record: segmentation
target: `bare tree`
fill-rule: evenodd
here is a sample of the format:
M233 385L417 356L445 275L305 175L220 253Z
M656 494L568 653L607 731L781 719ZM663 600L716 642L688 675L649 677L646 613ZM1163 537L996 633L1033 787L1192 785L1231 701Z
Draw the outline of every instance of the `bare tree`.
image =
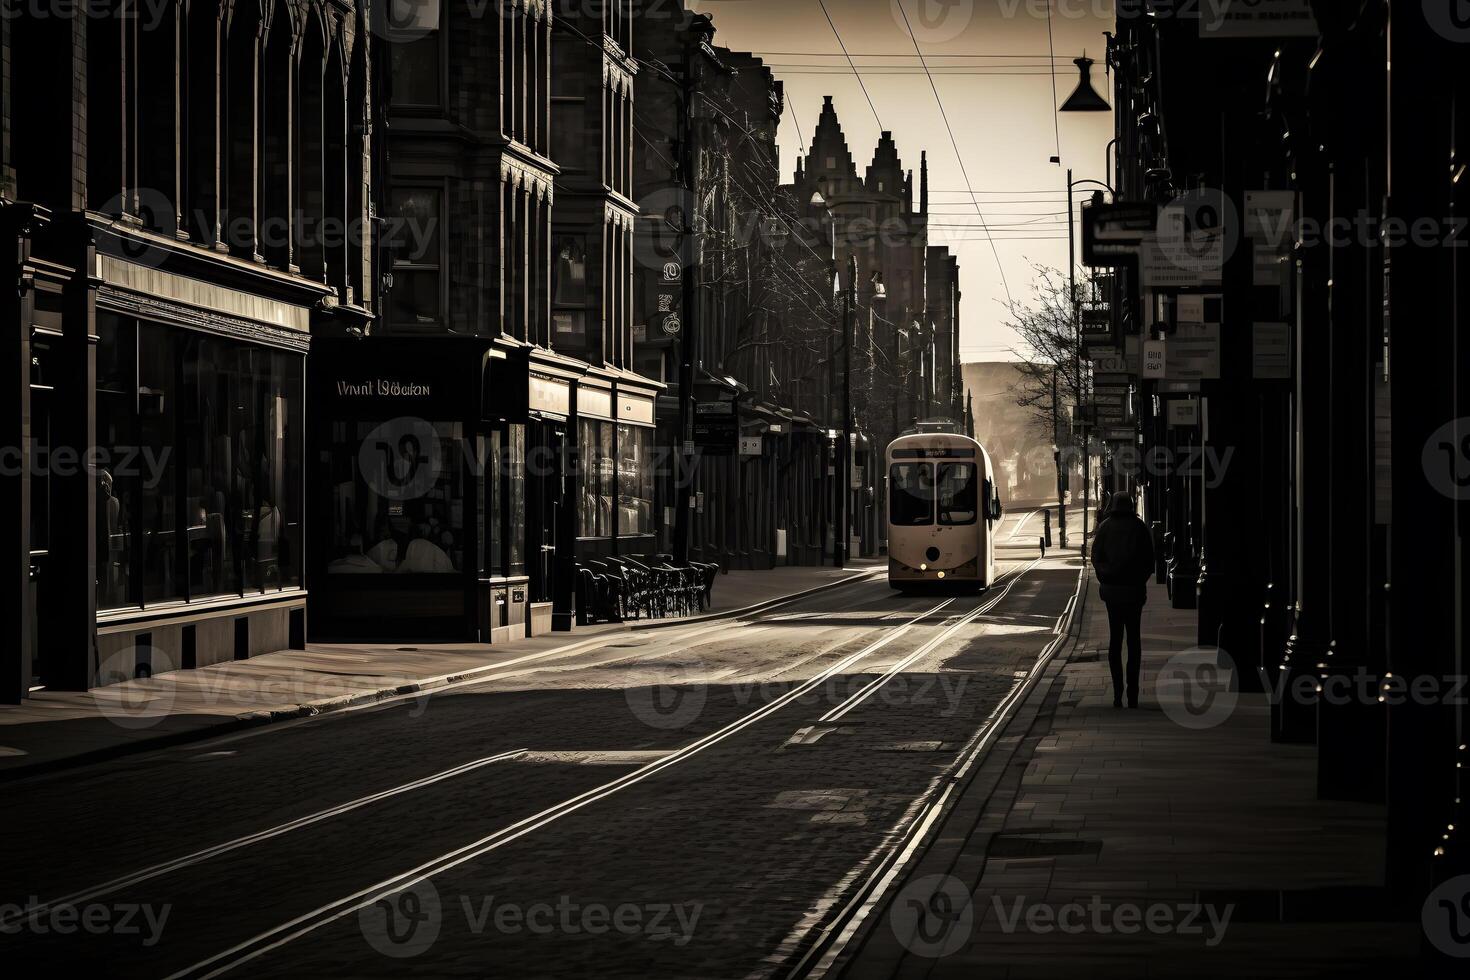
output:
M1085 374L1078 371L1078 342L1073 310L1068 294L1068 278L1063 271L1036 264L1033 294L1029 302L1012 302L1008 308L1008 325L1021 337L1021 346L1013 351L1022 361L1019 380L1012 389L1017 405L1029 411L1037 427L1045 431L1059 446L1070 446L1080 451L1082 444L1072 425L1072 406L1083 404Z

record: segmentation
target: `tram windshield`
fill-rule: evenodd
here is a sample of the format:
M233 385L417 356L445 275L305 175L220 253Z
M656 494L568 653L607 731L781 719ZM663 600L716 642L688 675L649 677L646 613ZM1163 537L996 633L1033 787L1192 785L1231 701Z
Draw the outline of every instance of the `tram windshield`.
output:
M962 526L976 523L979 506L976 467L969 463L945 463L938 467L938 524L948 526Z
M934 520L934 466L928 463L898 463L892 465L890 472L890 524L899 527L908 527L930 525Z

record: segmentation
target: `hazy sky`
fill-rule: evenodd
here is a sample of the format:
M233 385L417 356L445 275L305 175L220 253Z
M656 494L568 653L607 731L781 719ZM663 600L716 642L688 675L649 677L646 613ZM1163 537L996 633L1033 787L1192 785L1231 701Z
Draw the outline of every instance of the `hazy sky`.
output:
M752 51L765 58L785 85L788 111L780 127L783 172L789 181L798 155L808 146L825 95L832 95L860 176L871 159L881 128L892 130L905 167L918 170L921 150L929 150L933 244L950 245L962 264L962 356L964 360L1008 359L1017 339L1004 325L1006 290L1018 301L1030 297L1035 261L1064 269L1067 263L1065 166L1072 166L1075 178L1106 179L1104 153L1112 132L1111 113L1057 115L1052 111L1076 86L1077 70L1070 60L1084 53L1100 62L1106 46L1102 31L1112 29L1113 0L826 0L826 8L862 76L874 107L870 107L817 0L691 0L691 6L714 16L718 45ZM927 60L994 245L986 238L934 94L924 74L898 7L901 2ZM1055 102L1049 65L1048 6L1057 67ZM1094 87L1111 102L1110 89L1100 64L1093 67ZM1050 164L1059 142L1063 167Z

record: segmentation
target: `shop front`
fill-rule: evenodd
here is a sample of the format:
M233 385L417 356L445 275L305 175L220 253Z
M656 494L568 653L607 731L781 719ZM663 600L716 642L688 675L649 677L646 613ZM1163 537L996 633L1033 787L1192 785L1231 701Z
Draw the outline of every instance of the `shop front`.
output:
M503 642L528 634L538 569L527 557L534 538L525 534L543 466L529 444L531 433L524 412L506 412L502 394L526 389L523 368L512 363L513 355L484 338L418 337L319 341L308 366L312 429L314 531L308 557L311 592L311 635L313 640L425 640Z
M577 386L578 513L577 518L578 556L648 555L657 550L654 483L657 452L655 444L655 389L648 387L645 378L640 385L614 375L598 372L583 379Z

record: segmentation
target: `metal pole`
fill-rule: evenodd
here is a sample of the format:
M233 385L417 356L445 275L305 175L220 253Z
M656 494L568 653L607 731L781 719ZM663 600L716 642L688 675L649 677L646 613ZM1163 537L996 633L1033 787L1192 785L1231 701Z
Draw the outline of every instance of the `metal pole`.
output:
M1079 307L1076 282L1074 190L1073 171L1069 168L1067 172L1067 190L1070 292L1069 298L1074 345L1074 377L1075 417L1078 422L1082 438L1082 474L1083 489L1081 551L1085 561L1089 524L1088 508L1090 501L1090 468L1087 424L1084 416Z
M857 291L856 284L857 264L855 255L848 255L848 281L844 296L843 355L843 422L839 469L839 522L837 530L840 537L834 549L836 567L846 567L849 555L852 445L854 437L851 392L851 351L853 343L853 322Z
M676 510L673 549L674 565L682 567L689 565L692 507L694 498L693 457L687 450L692 438L693 421L694 353L693 333L697 315L697 294L694 281L696 258L694 235L696 226L693 210L697 205L694 98L696 89L695 72L702 52L696 42L686 49L682 85L682 110L683 134L680 166L686 194L683 210L680 248L683 323L679 335L679 383L678 444L675 448L675 457L684 460L685 466L674 474Z
M1054 366L1052 374L1052 414L1054 425L1053 435L1055 446L1054 459L1056 467L1056 473L1058 500L1058 535L1059 545L1065 549L1067 542L1067 532L1065 494L1065 465L1063 461L1063 449L1060 431L1058 380L1059 367Z

